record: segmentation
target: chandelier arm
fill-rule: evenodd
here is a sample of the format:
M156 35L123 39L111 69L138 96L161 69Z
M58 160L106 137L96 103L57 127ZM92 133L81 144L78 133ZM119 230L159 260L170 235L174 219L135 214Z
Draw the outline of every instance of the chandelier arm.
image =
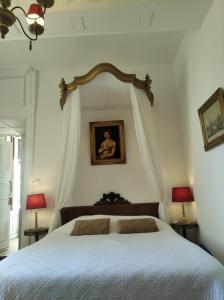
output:
M17 19L23 33L30 41L30 50L32 50L32 41L36 41L40 35L44 32L44 17L46 10L54 5L54 0L36 0L37 4L32 3L27 13L21 6L15 6L10 11L11 0L0 0L0 27L0 36L3 40L9 31L9 27L13 25ZM14 12L17 8L22 12L26 19L29 26L29 30L32 36L32 37L26 32L20 19L16 16Z
M20 25L21 28L24 34L28 39L32 41L36 41L38 38L38 36L36 32L36 37L34 38L30 37L25 31L23 27L21 22L17 16L16 19Z
M47 8L45 4L44 6L44 10L42 16L43 17L45 15Z
M12 12L16 9L20 9L24 14L27 18L27 14L23 8L19 6L16 6L12 8L11 11Z

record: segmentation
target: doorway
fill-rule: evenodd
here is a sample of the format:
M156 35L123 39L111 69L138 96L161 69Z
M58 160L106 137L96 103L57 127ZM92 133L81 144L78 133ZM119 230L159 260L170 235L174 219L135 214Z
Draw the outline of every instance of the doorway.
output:
M24 122L20 121L0 120L0 208L0 256L6 256L18 250L19 246L20 217L21 197L21 181L22 147L24 128Z

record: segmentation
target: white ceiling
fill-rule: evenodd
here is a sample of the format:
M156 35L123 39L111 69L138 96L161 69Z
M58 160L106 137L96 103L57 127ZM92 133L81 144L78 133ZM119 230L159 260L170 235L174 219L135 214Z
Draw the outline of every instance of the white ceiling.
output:
M0 65L30 64L39 68L61 66L91 67L96 63L106 61L118 64L143 64L172 63L185 31L191 29L199 29L211 5L214 0L90 0L55 0L55 6L47 11L45 19L45 33L33 46L33 51L29 54L28 43L21 31L18 24L11 28L5 39L0 41ZM31 2L27 0L12 1L13 6L19 4L26 10ZM25 19L21 15L21 20Z
M49 9L55 12L60 11L58 12L65 11L76 11L104 9L119 8L117 9L124 8L131 8L137 5L150 6L159 8L164 7L164 5L168 6L172 8L175 6L175 10L177 5L183 6L184 4L186 7L193 6L196 4L202 6L206 6L209 1L205 0L55 0L54 6ZM23 7L28 10L29 5L36 1L26 0L12 0L12 6L18 5Z

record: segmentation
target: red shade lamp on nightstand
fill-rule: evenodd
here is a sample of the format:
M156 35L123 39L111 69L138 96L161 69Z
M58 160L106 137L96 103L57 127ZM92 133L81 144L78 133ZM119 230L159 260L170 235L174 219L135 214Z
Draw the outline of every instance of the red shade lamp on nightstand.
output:
M41 194L35 194L29 195L27 196L26 209L36 209L45 208L47 207L46 202L45 196L42 192ZM38 218L37 211L35 211L35 226L37 229L38 225Z
M184 203L186 202L190 202L194 201L194 199L192 191L190 187L175 187L173 188L172 189L172 202L178 202L182 203L182 211L183 215L180 221L184 222L188 222L188 221L185 215Z

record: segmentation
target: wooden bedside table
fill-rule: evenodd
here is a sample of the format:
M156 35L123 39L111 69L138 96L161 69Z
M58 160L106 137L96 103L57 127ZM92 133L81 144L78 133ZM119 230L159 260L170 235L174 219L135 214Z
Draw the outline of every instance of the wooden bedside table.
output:
M48 228L42 227L36 227L38 228L33 228L24 230L24 235L27 236L35 236L35 242L39 240L39 236L44 235L48 233Z
M175 223L171 223L171 227L179 234L183 236L185 238L197 244L198 244L198 225L196 222L188 223L184 223L179 222ZM193 239L192 237L193 234Z

